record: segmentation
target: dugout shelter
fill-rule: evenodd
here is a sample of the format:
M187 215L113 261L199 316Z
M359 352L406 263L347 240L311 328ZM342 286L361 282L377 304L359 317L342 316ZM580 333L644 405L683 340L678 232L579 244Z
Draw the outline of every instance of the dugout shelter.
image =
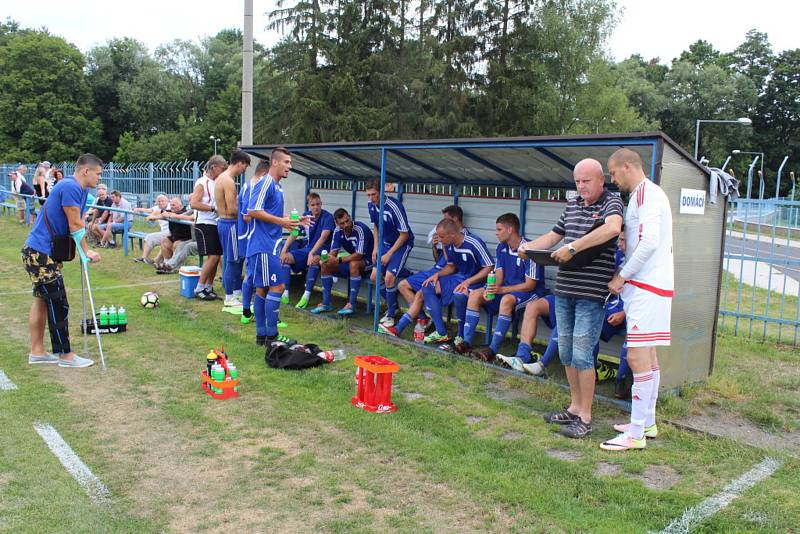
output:
M672 345L659 349L663 390L671 390L683 384L705 380L713 369L722 267L727 198L719 197L716 203L708 203L709 173L672 139L660 132L639 133L536 137L434 140L418 141L375 141L285 145L293 157L293 173L305 180L305 190L319 192L328 211L344 206L355 219L369 224L364 181L371 178L381 179L381 211L387 193L402 200L416 238L407 266L412 271L429 268L432 263L430 247L425 243L428 232L441 218L441 208L454 203L463 208L465 225L484 239L492 253L497 244L494 231L496 217L505 212L517 213L522 224L521 233L530 240L552 229L568 198L576 193L572 173L575 163L586 157L598 159L606 169L608 156L622 146L639 152L646 175L665 190L672 208L676 292L672 310ZM252 155L266 160L275 145L256 145L240 147ZM376 287L371 287L373 326L377 330L379 303ZM548 287L554 287L555 268L547 268ZM685 205L688 194L692 209L681 208L682 198ZM548 333L540 328L539 339ZM702 192L702 210L697 199ZM614 188L607 177L607 187ZM605 347L613 352L617 347Z

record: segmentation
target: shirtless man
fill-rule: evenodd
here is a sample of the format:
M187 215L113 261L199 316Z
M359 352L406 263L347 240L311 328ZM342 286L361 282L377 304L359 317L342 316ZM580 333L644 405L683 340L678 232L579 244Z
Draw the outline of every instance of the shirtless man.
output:
M238 150L233 153L228 168L217 177L214 190L217 212L219 216L217 227L223 252L223 285L225 292L224 306L241 307L242 263L244 258L240 256L238 249L237 221L238 215L237 195L235 179L238 175L243 174L250 165L250 157L247 153Z

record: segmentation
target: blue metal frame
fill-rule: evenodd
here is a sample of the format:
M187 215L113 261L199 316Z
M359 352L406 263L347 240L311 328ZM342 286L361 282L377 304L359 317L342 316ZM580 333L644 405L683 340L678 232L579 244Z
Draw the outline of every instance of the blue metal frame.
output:
M488 168L507 178L517 185L523 185L525 182L513 174L486 160L464 148L456 149L459 153Z
M379 205L378 241L375 245L377 248L377 260L373 268L376 274L374 289L373 332L378 332L378 325L380 309L380 291L383 281L382 263L381 259L383 252L383 242L384 220L383 214L385 206L385 191L387 150L382 147L381 152L380 198Z
M537 151L563 166L571 171L574 169L574 164L567 161L545 148L537 148Z
M298 157L299 156L308 160L315 164L326 168L340 175L349 176L352 174L343 170L321 161L315 158L304 153L298 153ZM292 169L292 172L299 172L298 170Z
M377 167L370 162L356 156L343 151L339 151L338 154L342 156L381 173L382 176L389 176L398 181L403 181L402 177L394 173L388 172L383 164L379 167ZM385 148L381 148L381 157L383 162Z
M390 150L393 154L398 156L422 168L439 176L439 177L449 181L454 184L458 183L458 180L450 175L441 171L430 165L424 162L418 160L409 155L399 151L394 151Z

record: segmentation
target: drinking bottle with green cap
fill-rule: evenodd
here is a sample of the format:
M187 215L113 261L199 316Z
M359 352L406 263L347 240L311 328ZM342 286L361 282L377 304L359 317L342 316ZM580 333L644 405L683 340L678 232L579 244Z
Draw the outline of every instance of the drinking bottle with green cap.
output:
M225 378L225 372L222 366L218 364L215 364L212 369L212 379L217 382L222 382ZM212 391L218 394L222 393L222 389L212 385Z
M323 263L327 262L329 258L329 254L327 250L322 250L320 256L322 264Z
M297 209L292 209L290 215L290 220L293 221L299 221L300 219L300 215ZM291 235L295 237L299 235L299 227L296 227L292 230Z
M118 322L117 313L117 308L113 305L111 305L108 311L108 325L111 326L117 326Z
M99 315L99 323L101 327L103 327L108 326L109 322L108 308L105 305L100 308Z
M126 325L127 323L127 313L125 308L121 306L117 311L118 324L121 325Z
M228 363L228 371L231 380L236 380L238 377L238 371L236 367L233 363L229 362ZM234 392L238 391L238 386L235 386L233 389Z
M485 300L493 300L495 296L494 293L489 291L488 287L494 285L496 282L496 274L494 270L489 273L487 277L487 288L485 292Z

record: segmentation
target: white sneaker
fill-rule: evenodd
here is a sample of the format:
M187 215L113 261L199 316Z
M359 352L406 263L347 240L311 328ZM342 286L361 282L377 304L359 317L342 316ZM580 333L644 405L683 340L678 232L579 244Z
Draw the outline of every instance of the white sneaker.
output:
M391 316L387 314L380 319L380 324L384 326L385 327L391 327L395 326L395 322L394 317Z
M527 364L522 364L523 370L535 376L541 376L545 374L545 367L538 361L533 363Z
M39 355L29 354L28 364L52 364L59 363L59 356L49 353L45 353L44 355Z
M68 359L59 358L58 365L59 367L76 368L83 368L91 366L95 363L93 360L75 355L73 359L67 360Z
M224 307L242 307L243 305L241 301L234 295L230 297L226 296L224 302Z
M502 355L503 354L497 354L496 357L499 360L504 364L514 370L520 372L525 372L521 358L514 356L511 357Z

